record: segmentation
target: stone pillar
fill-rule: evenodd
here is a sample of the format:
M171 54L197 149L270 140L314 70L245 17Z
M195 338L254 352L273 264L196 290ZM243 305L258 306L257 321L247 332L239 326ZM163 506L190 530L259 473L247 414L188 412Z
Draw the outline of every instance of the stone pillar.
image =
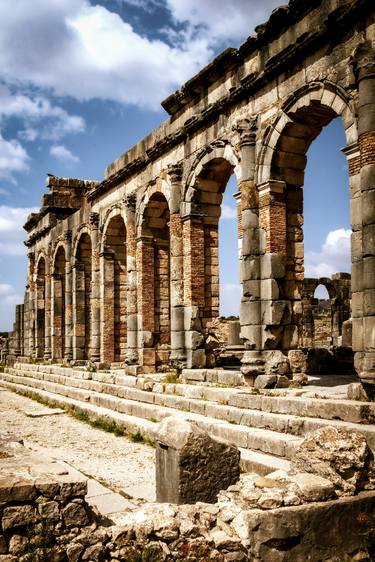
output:
M62 316L63 312L62 307L62 282L61 275L54 272L51 276L51 343L52 341L51 350L52 359L61 359L62 343Z
M48 272L46 272L45 281L45 297L44 301L45 311L45 336L44 355L44 359L50 359L52 355L51 350L51 335L52 325L51 296L51 274Z
M90 360L94 362L100 362L100 274L99 251L98 229L99 221L99 214L92 212L90 215L91 233L92 253L92 271L91 294L91 331L90 354Z
M358 113L358 143L360 154L360 184L361 194L362 240L357 235L357 247L353 249L354 258L359 258L361 253L361 260L353 261L352 286L353 293L362 293L356 297L358 309L362 311L363 317L353 317L353 347L356 352L355 359L355 365L362 382L368 389L368 394L375 397L375 50L369 41L359 47L355 55L353 64L359 92ZM359 246L361 242L362 247L360 252Z
M145 372L151 372L155 369L156 359L153 334L155 330L155 298L154 275L154 254L153 237L144 235L137 239L137 269L138 275L137 288L138 310L138 345L139 361Z
M235 129L238 135L241 158L240 176L238 186L241 197L241 232L239 227L239 233L242 237L242 247L240 265L240 279L242 286L242 296L240 310L240 336L244 343L245 350L242 360L241 370L248 382L252 385L256 376L264 371L264 361L262 351L261 285L261 255L263 251L261 245L261 235L259 221L259 200L257 187L255 183L255 158L256 122L244 119L237 122Z
M129 365L134 365L138 363L137 336L138 332L137 285L137 253L136 230L136 220L135 216L136 206L136 193L128 195L124 200L126 217L126 248L127 254L126 258L127 270L127 342L126 363Z
M189 214L183 217L183 243L184 298L185 308L184 313L185 343L187 362L187 368L201 368L205 366L206 362L202 321L202 311L205 305L205 258L204 225L202 214L190 212Z
M73 311L72 278L72 261L71 248L72 234L70 230L65 233L66 251L65 259L66 257L65 272L65 350L64 357L65 361L70 362L73 358Z
M171 349L170 360L171 366L180 368L186 365L185 337L184 326L184 297L183 248L183 229L180 211L181 197L181 187L182 165L172 165L168 170L171 183L170 218L170 288L171 318Z

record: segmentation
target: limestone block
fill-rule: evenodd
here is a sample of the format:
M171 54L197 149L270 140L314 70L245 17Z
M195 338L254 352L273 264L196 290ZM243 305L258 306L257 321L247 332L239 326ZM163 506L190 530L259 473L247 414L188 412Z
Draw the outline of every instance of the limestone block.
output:
M246 349L261 349L262 345L262 325L247 325L245 326L241 326L240 333L240 337L244 342Z
M69 527L83 526L88 524L89 520L85 509L82 503L76 503L70 502L62 511L62 515L66 526Z
M298 470L320 476L330 481L334 486L337 496L353 495L363 488L369 477L369 467L374 461L373 454L369 448L363 435L346 429L327 426L312 432L307 435L297 448L292 459L292 466Z
M157 432L156 468L156 487L157 501L181 504L191 504L199 501L214 503L220 490L224 489L238 481L240 474L239 464L240 456L238 449L231 445L216 441L205 432L193 424L180 418L167 417L159 425Z
M282 300L272 301L267 301L263 300L261 310L262 308L262 323L265 325L271 325L289 324L291 320L291 313L292 307L290 302Z
M273 388L276 386L277 380L277 376L275 375L258 375L256 379L254 384L254 388L261 389Z
M358 351L363 350L363 339L364 335L363 326L363 319L361 318L352 318L352 347L354 351Z
M307 367L307 355L301 350L293 349L288 352L288 356L290 367L292 373L306 373Z
M353 292L352 295L351 307L351 311L352 317L358 317L358 318L363 316L363 292Z
M369 397L365 389L361 383L352 383L348 385L347 392L347 396L348 400L364 401L368 401Z
M240 316L241 326L250 326L259 324L261 308L261 301L242 301L240 304Z
M304 501L314 501L312 502L324 501L334 496L334 485L330 480L314 474L304 472L300 472L290 476L290 480L298 486L299 493Z
M259 255L261 251L261 234L259 228L248 229L248 230L244 231L244 235L242 241L242 250L243 256L255 255Z
M363 248L363 254L366 256L375 256L375 224L364 226L362 232Z
M375 189L375 166L372 164L368 164L363 166L362 166L361 170L360 179L360 187L363 192L367 190L371 190Z
M288 325L284 327L282 335L282 349L287 350L291 349L295 349L298 347L299 339L299 333L298 326L294 325Z
M190 330L185 332L185 345L187 349L195 350L201 347L203 347L202 346L204 342L204 338L203 334L197 331Z
M275 300L279 299L279 287L277 281L274 279L262 279L260 285L261 287L261 291L262 299L267 300Z
M265 352L265 375L287 375L290 371L290 366L289 362L288 357L278 350L273 351Z
M6 530L22 526L26 526L37 521L37 516L34 507L31 505L19 505L21 506L10 507L6 507L3 512L2 522L2 526L3 530Z
M362 222L362 201L361 197L354 197L356 198L351 198L350 205L350 221L351 225L354 230L358 230L361 228Z
M186 350L187 360L187 366L190 368L198 368L196 369L204 368L206 364L206 356L205 351L202 347L202 349L194 349L196 350L188 349Z
M364 347L364 351L375 351L375 315L370 317L365 317L363 320L363 329Z
M244 256L240 263L240 277L241 281L256 280L260 279L260 257L254 256L248 257Z
M185 306L184 309L184 329L187 330L199 330L201 326L199 316L199 310L197 306Z
M243 229L257 228L258 227L259 219L257 213L256 213L250 209L246 209L242 211L242 223Z
M261 256L261 279L276 279L283 278L285 274L285 270L284 257L278 254L268 253Z

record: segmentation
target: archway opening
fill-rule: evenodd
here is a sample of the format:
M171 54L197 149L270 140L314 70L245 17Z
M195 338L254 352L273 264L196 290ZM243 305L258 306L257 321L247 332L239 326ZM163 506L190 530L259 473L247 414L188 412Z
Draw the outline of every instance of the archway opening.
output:
M92 319L91 300L92 264L92 250L91 239L88 233L83 233L80 237L77 249L75 264L75 359L86 360L90 358L90 344Z
M171 308L170 285L170 214L167 200L163 194L158 192L152 195L146 206L143 217L142 230L142 235L150 240L151 248L151 259L153 274L151 277L150 290L153 294L154 313L153 316L153 346L155 349L155 364L157 369L167 366L169 362L171 335Z
M194 201L202 215L204 235L204 277L205 295L204 306L201 310L203 331L206 341L206 364L209 368L220 364L225 366L234 365L239 365L243 351L239 336L239 308L240 300L239 265L239 253L242 235L240 222L237 218L239 214L240 200L236 179L233 173L234 167L229 161L223 158L214 158L205 165L196 180L195 186Z
M36 334L37 338L36 345L36 354L38 358L42 358L44 356L45 346L45 309L46 301L45 303L46 289L46 264L45 260L42 256L39 260L37 268L36 287Z
M55 359L61 359L64 357L65 347L65 287L66 259L64 247L60 246L57 251L54 264L52 279L52 300L53 304L52 315L52 357Z
M125 361L126 350L127 346L127 264L126 241L126 230L123 218L119 215L115 215L110 221L106 230L105 239L104 280L104 307L103 311L104 321L104 330L103 328L104 342L103 348L104 354L104 361L109 363Z
M341 287L343 278L348 284L350 257L349 198L349 187L347 163L340 150L346 143L342 121L332 109L314 100L307 106L288 113L291 120L285 127L276 147L271 170L273 178L282 182L279 187L285 193L280 199L285 208L285 238L282 245L286 256L284 277L278 280L280 297L290 302L290 324L281 329L280 347L285 350L304 347L308 341L308 347L331 347L335 362L330 364L330 375L333 367L337 368L335 349L340 345L340 327L342 323L342 312ZM331 318L331 336L319 334L319 319L313 318L315 329L312 334L306 333L306 310L297 303L301 300L310 315L310 305L308 301L313 295L306 297L305 280L317 286L322 278L327 279L325 285L330 294L329 286L335 288L335 296L330 293L331 314L323 318L323 310L319 311L320 323L329 324ZM312 317L318 315L315 300ZM327 326L321 331L326 332Z
M323 284L319 284L314 293L312 305L312 313L314 325L314 330L313 347L331 348L333 342L332 333L332 312L329 294L327 289Z

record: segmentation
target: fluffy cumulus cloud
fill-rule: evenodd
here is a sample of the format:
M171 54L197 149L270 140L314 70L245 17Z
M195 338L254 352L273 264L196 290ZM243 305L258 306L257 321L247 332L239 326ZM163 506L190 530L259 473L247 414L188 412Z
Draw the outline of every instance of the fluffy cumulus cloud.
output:
M223 203L221 206L221 218L227 220L233 220L237 218L237 209L227 204Z
M14 181L14 173L27 171L29 166L29 157L26 151L19 141L15 139L8 140L4 139L0 131L0 178Z
M34 208L18 208L2 205L0 207L0 255L25 255L25 247L23 243L26 237L26 234L22 227L30 213L38 211Z
M350 272L350 241L351 231L342 228L329 232L323 245L319 252L305 252L305 277L328 277L337 272Z
M78 163L79 161L79 157L75 155L68 149L63 145L53 145L50 149L50 154L65 163L70 164Z
M173 48L164 41L150 39L136 33L132 27L118 15L102 6L90 4L87 0L56 0L50 3L43 0L18 0L10 11L4 2L0 3L0 66L3 79L9 84L19 83L21 77L24 84L28 83L43 89L47 89L60 96L72 96L81 100L96 98L108 99L150 107L157 107L160 102L175 86L180 84L210 58L212 52L205 38L197 38Z
M15 305L23 302L23 296L11 285L7 283L0 283L0 331L10 331L12 328L12 324L14 320L15 314Z
M81 116L75 115L70 115L66 110L59 106L52 104L50 100L44 95L32 93L27 93L8 88L4 83L0 85L0 119L4 121L7 118L15 117L23 120L25 124L25 129L20 132L19 136L24 139L29 141L33 141L38 137L50 140L56 140L61 138L66 135L80 133L85 130L85 121Z

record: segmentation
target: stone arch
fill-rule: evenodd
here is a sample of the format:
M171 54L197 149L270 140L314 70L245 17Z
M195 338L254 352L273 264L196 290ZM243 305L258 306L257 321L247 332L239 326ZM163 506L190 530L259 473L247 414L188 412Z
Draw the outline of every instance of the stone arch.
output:
M64 244L61 242L56 245L53 255L52 276L52 292L51 296L52 300L51 313L51 328L52 350L52 358L61 360L64 356L65 351L66 323L65 311L66 273L66 249Z
M102 356L105 363L122 362L125 360L127 342L127 251L126 240L127 236L124 218L120 206L110 210L106 218L103 231L101 247L102 264L101 268L102 272Z
M295 142L289 153L299 155L305 154L309 146L320 133L323 127L336 117L341 117L344 125L347 144L349 146L357 143L358 139L357 123L352 101L343 89L330 81L323 82L313 82L300 88L286 100L274 121L266 130L263 136L256 173L256 182L258 187L268 181L278 179L271 171L272 164L275 158L275 153L283 140L291 136L287 133L300 126L299 135L292 139L301 139L301 143ZM317 120L310 133L303 129L303 112L313 114L314 108L316 112L314 116ZM303 186L303 176L301 181L301 175L292 179Z
M105 248L105 238L106 232L111 221L114 217L121 216L126 227L126 215L124 207L119 203L113 205L105 212L100 229L101 235L100 252L103 252Z
M76 360L86 360L90 358L90 343L92 327L92 245L91 237L87 228L82 228L76 238L74 247L73 282L73 301L74 331L73 358Z
M41 252L38 256L35 269L36 273L36 325L35 329L36 341L36 355L39 359L44 356L45 349L46 329L46 287L47 265L47 260L45 254Z
M142 300L141 304L143 316L143 331L145 340L149 338L145 346L153 349L154 357L154 364L157 369L168 364L169 360L171 337L171 311L170 274L170 212L168 200L162 189L155 188L147 193L142 206L142 213L138 227L140 232L142 244L141 253L142 264L141 269Z
M163 180L159 178L159 180L148 187L145 192L142 198L138 209L137 210L137 235L141 237L144 229L145 213L150 201L154 196L158 197L158 194L162 195L167 203L169 213L171 212L170 205L170 199L171 187L169 179L163 179Z

